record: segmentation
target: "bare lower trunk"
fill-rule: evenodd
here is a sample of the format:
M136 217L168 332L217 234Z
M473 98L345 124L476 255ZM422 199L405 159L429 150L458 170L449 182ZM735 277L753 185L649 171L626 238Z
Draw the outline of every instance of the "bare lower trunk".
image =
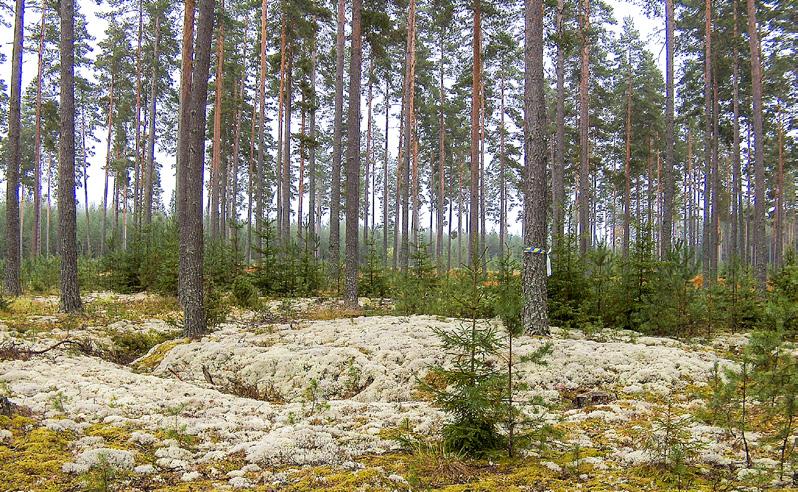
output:
M590 73L589 69L590 53L590 0L580 0L581 8L579 19L581 43L581 56L579 94L579 135L580 161L578 203L579 213L579 248L582 255L586 254L591 243L590 222L590 201L589 190L590 186L589 151L589 81Z
M333 145L330 193L330 233L329 237L330 263L336 277L340 277L338 267L340 260L340 200L342 148L343 114L343 86L344 64L344 46L345 4L344 0L338 0L337 5L336 63L334 114Z
M472 67L471 107L470 178L470 196L469 203L470 207L469 232L469 267L477 268L480 253L479 248L479 174L480 168L479 164L480 122L480 113L481 63L481 19L480 0L474 0L473 7Z
M61 259L61 295L60 306L63 311L68 313L79 312L82 308L78 280L76 222L75 165L75 130L74 71L74 0L60 0L60 6L60 101L59 116L60 120L58 209L59 217L59 248Z
M214 0L200 0L198 10L197 31L195 45L195 58L192 69L192 81L189 101L190 124L184 130L183 138L187 141L186 154L181 156L181 161L186 164L183 174L186 205L184 221L180 228L181 255L179 268L180 286L184 310L184 332L187 337L196 338L202 336L206 329L203 281L203 231L202 208L203 201L204 141L206 122L206 111L211 45L213 34L214 10Z
M37 72L36 93L34 155L34 182L33 197L34 215L33 232L31 252L31 257L38 257L41 253L41 207L42 155L41 151L42 143L41 135L42 125L42 88L44 44L46 9L43 4L41 15L41 21L39 39Z
M6 173L7 188L6 195L6 249L5 272L5 290L10 294L16 296L22 293L20 278L21 263L20 238L19 176L21 161L21 111L22 65L25 0L16 0L14 32L14 42L12 52L12 69L11 92L9 104L9 132L8 136L9 158ZM74 175L72 196L74 196Z
M360 104L362 49L361 18L361 0L352 0L352 35L349 89L349 101L346 179L346 254L345 300L349 305L358 306L358 268L359 264L358 245L359 203L360 145L360 121L361 117Z
M524 198L525 246L537 248L524 253L522 276L524 299L523 321L526 333L544 335L549 333L547 309L546 274L546 259L545 255L547 230L546 217L546 161L547 155L544 90L543 0L525 0L525 38L524 149Z

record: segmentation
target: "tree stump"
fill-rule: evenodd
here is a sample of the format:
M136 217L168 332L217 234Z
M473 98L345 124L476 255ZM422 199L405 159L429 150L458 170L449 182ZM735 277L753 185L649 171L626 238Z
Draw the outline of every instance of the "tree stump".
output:
M589 391L577 395L573 401L577 408L583 408L589 406L606 404L613 400L613 396L608 393L601 391Z

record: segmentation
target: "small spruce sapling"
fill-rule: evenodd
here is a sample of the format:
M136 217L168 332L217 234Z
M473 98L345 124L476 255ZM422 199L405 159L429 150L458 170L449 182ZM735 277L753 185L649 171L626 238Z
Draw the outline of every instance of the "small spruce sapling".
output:
M449 417L443 429L445 450L479 457L503 447L504 439L499 431L500 424L505 421L508 414L505 395L508 384L506 372L495 363L503 344L496 327L477 317L487 302L486 287L482 285L480 268L478 262L476 267L467 268L470 281L469 296L459 300L469 317L452 330L436 329L435 333L440 338L442 347L448 359L448 364L434 366L431 370L442 383L439 388L423 383L424 389L433 395L433 400Z

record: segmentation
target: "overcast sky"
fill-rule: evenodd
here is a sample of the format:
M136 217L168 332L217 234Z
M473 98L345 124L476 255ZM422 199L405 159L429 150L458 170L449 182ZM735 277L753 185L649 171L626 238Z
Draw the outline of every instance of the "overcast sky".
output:
M663 21L659 19L649 19L642 12L641 8L629 2L621 0L608 0L609 5L614 8L617 23L612 29L619 30L624 16L632 16L639 31L657 60L660 69L664 71L664 36L662 32ZM105 159L105 143L106 129L98 128L95 134L98 141L95 145L95 154L90 160L89 173L89 202L102 203L103 178L103 166ZM96 39L95 44L103 39L107 23L97 15L108 7L104 5L98 6L94 0L77 0L76 5L86 15L90 32ZM174 157L158 152L156 157L162 164L162 183L164 201L168 202L175 187L175 178L171 165ZM0 77L8 83L11 73L10 63L13 33L11 28L0 27L0 49L6 56L6 61L0 64ZM36 77L37 63L35 50L29 48L23 59L23 88ZM26 17L26 25L37 23L39 18L38 12L30 11ZM12 18L6 13L6 21L13 22ZM83 194L78 192L78 199L82 201ZM362 104L363 112L367 105ZM516 226L510 229L515 232ZM393 112L399 111L397 106ZM393 139L397 132L393 131Z

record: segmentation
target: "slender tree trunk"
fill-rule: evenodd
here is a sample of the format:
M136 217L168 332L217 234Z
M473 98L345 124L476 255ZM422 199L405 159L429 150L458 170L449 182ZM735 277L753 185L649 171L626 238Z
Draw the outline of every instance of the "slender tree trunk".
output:
M276 234L278 239L280 239L283 231L282 222L283 218L282 209L282 175L283 153L284 124L285 80L286 58L286 28L284 14L281 18L280 64L279 75L277 125L278 125L277 154L275 169L276 207Z
M360 160L360 122L361 118L360 103L362 52L361 17L361 0L352 0L352 33L350 74L349 87L349 101L346 180L346 259L345 300L349 305L358 306L358 268L359 264L358 251L359 198Z
M316 216L316 194L317 190L316 181L316 151L317 147L316 138L316 109L317 105L316 82L317 44L315 36L312 42L310 77L311 92L309 134L310 144L308 165L309 183L308 229L307 237L311 244L314 257L318 257L318 246L316 234L315 235L317 219L320 221L320 217Z
M344 45L345 5L344 0L338 0L337 5L336 63L335 94L334 110L333 147L332 157L330 205L330 232L329 237L330 263L336 278L340 277L339 267L340 259L340 202L342 150L343 108Z
M45 240L45 257L49 257L50 251L50 240L51 218L52 205L51 202L52 180L53 157L51 153L48 160L47 175L47 202L46 217Z
M238 184L241 137L242 116L245 85L245 81L247 70L245 66L238 88L238 92L236 100L235 116L235 120L232 167L230 175L230 192L228 216L228 222L226 230L226 235L232 239L237 234L238 204ZM247 42L247 24L245 20L245 33L244 38ZM236 245L238 243L236 236Z
M383 266L387 268L388 242L388 235L389 231L388 222L388 169L389 153L388 149L389 139L390 98L390 78L386 73L385 82L385 129L384 156L383 169L383 235Z
M20 241L21 235L20 227L19 187L19 176L21 161L21 102L22 80L22 59L24 35L24 15L25 5L24 0L16 0L15 11L14 37L12 55L11 97L9 103L9 157L6 173L7 188L6 195L6 250L5 273L5 291L16 297L22 293L20 277L21 261Z
M562 248L562 240L565 233L564 226L564 214L565 192L564 180L565 128L565 90L564 81L565 77L564 18L564 13L565 4L564 0L557 0L556 26L557 30L556 59L555 69L556 73L556 122L554 153L554 160L552 168L553 227L554 250L559 252Z
M86 140L86 130L85 111L85 107L81 109L81 134L82 156L82 174L84 197L84 205L86 224L86 244L85 253L87 256L91 256L91 224L89 211L88 188L88 161L87 163L88 158Z
M470 181L469 258L469 267L477 268L480 254L479 249L479 174L480 168L479 164L480 124L480 113L481 63L481 11L480 0L473 0L472 71L471 106ZM533 8L527 5L527 9Z
M260 168L256 159L254 149L256 138L256 122L259 112L257 99L256 99L251 117L250 134L250 148L248 165L247 196L247 231L246 254L247 264L251 263L252 259L252 225L253 203L253 195L256 189L260 190L259 179L257 172ZM257 138L262 140L262 133ZM259 200L262 195L259 195Z
M363 219L363 240L364 246L368 246L369 196L369 190L370 168L372 161L372 152L373 148L372 137L372 116L373 94L373 59L371 59L368 79L367 100L367 125L366 148L366 158L364 174Z
M185 307L184 292L182 284L186 276L183 272L182 266L183 260L188 254L186 250L187 241L183 241L183 226L186 222L187 205L185 172L188 168L189 150L189 126L191 122L191 115L190 110L194 52L194 46L195 0L185 0L181 52L181 80L179 102L178 145L176 179L177 222L180 239L179 244L180 269L178 277L178 295L181 305Z
M155 35L153 57L153 71L151 83L150 105L148 155L146 169L144 192L144 226L150 226L152 219L154 179L156 128L156 117L158 90L159 51L160 35L160 14L157 14L155 21Z
M720 178L718 154L719 130L719 111L718 84L717 77L713 75L713 102L712 145L712 194L711 198L712 202L712 226L711 277L712 281L716 281L718 274L718 269L720 238L720 190L721 182ZM713 74L717 71L713 69Z
M673 171L675 163L674 150L675 133L674 124L674 61L675 21L673 0L665 0L666 36L666 112L665 161L663 169L663 183L660 185L664 187L660 241L660 258L666 260L672 248L671 239L673 228L673 204L674 186Z
M486 235L486 222L485 193L485 148L486 134L485 129L486 123L484 82L480 82L481 90L481 105L480 146L480 160L479 201L479 209L480 223L479 227L480 241L480 255L482 259L482 271L487 275L487 258Z
M629 53L628 62L629 65L627 77L625 132L625 149L624 172L625 181L624 198L624 214L623 233L622 254L624 258L628 257L630 245L631 229L631 148L632 129L631 125L632 105L632 80L631 53Z
M179 283L184 307L185 337L196 338L202 336L206 329L204 302L203 275L203 228L202 205L206 118L205 109L207 100L211 45L213 36L214 10L214 0L200 0L198 8L197 32L195 43L195 58L192 69L192 82L189 103L190 124L183 129L189 134L183 136L187 142L186 155L180 157L185 164L183 176L186 205L184 221L180 228L180 241L182 245L179 269L180 279Z
M262 241L264 206L265 195L264 186L265 164L264 160L265 148L264 136L267 130L265 119L265 92L267 61L267 0L261 0L260 53L260 59L257 106L258 132L257 139L258 143L257 158L254 171L255 213L256 245L256 254L259 258L262 247ZM248 210L248 257L251 261L251 238L252 234L251 225L253 178L253 173L251 168L249 179L250 192Z
M499 141L499 193L500 197L499 232L499 247L501 256L505 256L506 228L507 230L506 207L507 198L506 193L506 158L505 133L506 129L505 124L505 80L502 74L500 81L500 115L499 132L500 136Z
M546 250L547 223L546 212L546 163L547 157L545 101L544 96L544 22L543 0L525 0L525 42L524 57L525 61L524 126L524 198L525 246ZM523 320L526 333L545 335L549 333L547 309L546 272L546 255L534 251L524 253L522 277L524 300Z
M711 265L712 261L712 219L711 215L712 155L712 82L711 61L712 47L711 43L712 33L712 19L711 0L705 0L705 15L704 38L705 56L704 65L704 99L705 103L704 112L704 168L705 172L704 176L703 225L702 250L702 270L705 286L709 286L713 282Z
M42 151L42 140L41 136L42 124L42 90L43 68L44 40L46 16L46 8L43 4L41 7L41 21L39 38L36 91L34 157L34 188L33 193L34 217L31 256L35 258L41 255L41 209Z
M585 255L590 247L591 238L590 227L590 200L589 191L590 187L589 148L589 81L590 73L589 69L590 57L590 0L580 0L581 10L579 18L581 45L580 81L579 90L579 130L580 162L578 202L579 206L579 244L580 254Z
M443 272L443 241L445 198L444 190L445 172L445 116L444 114L446 99L444 80L445 63L444 50L444 41L443 30L441 30L440 37L440 48L441 54L439 80L439 126L438 130L439 138L438 179L437 215L436 255L439 273Z
M732 199L731 236L731 258L737 261L742 250L741 237L743 228L742 215L741 188L740 149L739 107L739 75L738 30L737 0L732 0L733 20L733 38L732 95L733 117L732 179L732 188L731 195Z
M784 151L784 122L780 102L777 108L777 142L778 150L775 197L776 206L774 226L773 230L774 242L773 263L776 268L781 267L783 256L784 232L784 166L785 162Z
M285 104L285 118L283 142L284 147L283 151L282 180L282 218L281 222L283 230L282 237L286 244L290 243L291 217L291 183L292 179L291 160L291 125L292 113L293 91L292 79L293 71L293 49L289 45L286 50L285 95L286 99Z
M405 102L403 106L404 122L404 156L402 168L402 211L401 256L400 254L402 273L407 272L410 254L409 240L410 234L410 210L409 199L411 191L410 186L411 161L412 157L414 138L413 134L415 121L414 116L415 70L416 4L415 0L410 0L408 11L406 51L406 59L404 89L404 98ZM416 239L414 234L413 238L414 244Z
M211 168L209 177L210 207L210 239L218 239L220 232L219 226L220 220L220 187L221 179L220 175L221 161L221 135L222 113L222 96L224 89L224 42L225 32L223 20L219 25L217 30L216 53L215 95L213 129L212 155ZM224 0L220 0L220 11L223 19L224 13Z
M75 168L75 130L74 71L74 0L60 0L60 98L59 117L60 121L58 209L59 217L59 248L61 259L61 297L60 306L63 311L69 313L80 311L82 307L78 282L76 224Z
M304 184L305 176L305 160L306 148L305 144L306 136L306 102L305 97L303 94L301 105L299 151L299 162L298 200L297 217L297 241L301 243L303 236L303 210L304 204L303 202L305 190ZM307 250L307 244L305 246Z
M135 228L138 232L140 223L141 182L142 164L143 164L141 136L142 84L142 58L141 54L142 50L143 26L143 0L139 0L138 5L138 32L135 62L136 66L135 105L135 126L134 130L135 140L134 175L134 198L133 209Z

